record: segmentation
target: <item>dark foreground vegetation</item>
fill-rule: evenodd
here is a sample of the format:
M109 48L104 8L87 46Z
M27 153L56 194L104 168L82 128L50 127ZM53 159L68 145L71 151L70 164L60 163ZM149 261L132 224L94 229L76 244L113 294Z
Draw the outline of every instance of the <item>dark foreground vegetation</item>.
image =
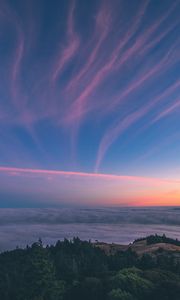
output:
M43 247L41 240L31 246L27 246L26 249L18 249L0 254L0 299L5 300L108 300L180 300L180 261L179 252L169 253L161 249L152 255L146 254L139 256L130 249L123 251L119 251L113 255L106 255L104 251L97 246L89 242L75 238L71 241L65 240L61 242L59 240L55 246L51 246Z

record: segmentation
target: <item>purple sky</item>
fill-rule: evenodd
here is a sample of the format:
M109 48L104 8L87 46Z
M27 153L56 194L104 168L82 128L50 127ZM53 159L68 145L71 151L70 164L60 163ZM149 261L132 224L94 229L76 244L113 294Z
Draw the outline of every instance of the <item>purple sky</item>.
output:
M153 205L180 205L180 57L180 1L164 0L94 0L90 1L76 0L41 0L37 1L9 0L0 0L0 7L0 207L35 206L60 204Z

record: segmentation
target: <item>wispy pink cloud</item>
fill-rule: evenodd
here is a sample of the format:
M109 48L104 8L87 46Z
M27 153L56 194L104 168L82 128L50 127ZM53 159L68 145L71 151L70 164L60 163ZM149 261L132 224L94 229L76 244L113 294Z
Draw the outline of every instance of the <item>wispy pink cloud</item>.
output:
M170 114L175 111L179 108L180 108L180 100L177 100L176 102L172 104L167 108L159 113L152 121L151 124L155 123L156 122Z
M130 39L135 33L138 28L147 8L149 1L146 1L141 8L138 13L131 27L115 48L107 61L96 73L90 81L90 82L83 91L80 95L74 102L65 120L65 122L70 123L76 121L77 123L77 120L82 118L84 111L87 111L88 109L83 107L87 104L86 103L88 98L96 89L102 82L106 77L110 75L110 73L116 69L116 61L120 53L120 52Z
M176 44L170 48L162 59L158 63L154 65L144 72L131 83L129 85L124 91L120 93L120 95L116 97L108 107L108 110L110 110L114 108L121 103L123 99L124 99L132 93L142 86L142 84L147 83L152 79L157 78L159 74L160 74L166 70L167 70L177 62L178 59L179 58L174 55L174 49L176 46ZM178 85L179 87L179 82Z
M140 50L140 54L143 55L149 50L151 49L167 36L175 27L179 25L179 20L176 21L169 26L162 32L156 37L151 40L150 41L149 43L145 44L145 46Z
M38 169L24 168L8 167L0 166L0 173L6 173L13 176L16 176L24 174L44 175L49 177L50 176L64 176L68 178L73 177L85 177L98 179L113 180L122 180L135 181L144 182L152 184L160 184L168 182L171 183L180 183L180 181L175 179L174 180L157 178L148 177L132 176L116 175L112 174L96 173L87 173L83 172L67 171L56 170ZM50 178L53 179L53 177Z
M161 101L166 97L172 93L179 87L180 87L180 82L178 79L178 81L174 83L171 87L166 90L160 95L156 97L150 102L134 112L128 115L122 120L119 121L113 126L106 131L100 143L100 145L98 151L96 163L95 167L95 171L97 172L99 168L101 162L104 157L104 156L109 148L116 139L126 130L133 124L136 122L151 110L155 105ZM129 89L126 91L129 93ZM163 61L163 66L164 64L164 59ZM132 88L134 88L133 84ZM132 91L131 87L130 91ZM175 109L174 106L173 109ZM161 65L162 61L160 64Z
M19 108L18 98L19 86L19 78L24 51L25 45L24 34L22 29L22 25L15 11L9 6L7 2L1 1L1 5L0 10L2 14L4 24L10 24L12 28L12 30L15 30L16 38L15 36L16 44L15 49L13 49L13 63L10 64L10 70L9 68L10 78L9 78L12 97L12 101L14 104L15 108Z
M157 155L158 152L165 148L170 144L172 144L175 140L179 140L180 136L180 133L178 132L176 132L170 136L165 136L165 139L164 139L149 149L147 151L137 158L135 160L136 164L137 162L139 163L144 160L153 155Z
M96 17L95 31L91 43L94 43L96 39L97 40L87 61L84 66L80 70L73 78L68 84L67 88L67 92L73 88L78 84L81 79L89 70L93 63L95 63L99 57L99 52L102 45L109 33L112 29L112 15L111 8L113 7L109 7L105 1L105 5L103 2L103 6L100 9Z
M119 122L113 127L107 130L100 143L100 145L98 151L96 163L95 168L95 172L97 172L99 168L101 162L104 157L104 156L111 145L120 135L121 134L133 124L141 117L147 112L146 108L143 108L129 115Z
M67 40L66 45L62 47L62 49L58 55L58 56L55 62L51 80L53 83L54 84L60 75L62 71L63 71L65 66L69 63L76 53L78 49L80 44L80 40L79 37L75 31L74 26L74 18L75 4L75 0L73 0L71 4L71 5L68 17L67 26Z
M154 37L152 42L152 37L156 32L162 24L170 15L174 10L178 4L178 1L175 1L168 11L164 13L161 17L150 26L141 34L139 34L131 48L130 46L127 51L125 51L123 56L121 57L120 58L116 65L116 69L122 66L132 55L139 55L139 53L141 53L145 54L146 50L153 47L154 46L168 33L168 30L171 31L174 26L178 24L178 22L176 22L172 27L171 25L169 30L169 28L155 38ZM151 41L147 46L148 39L151 39Z
M19 102L19 99L20 95L19 94L19 82L20 78L19 78L21 66L22 61L24 52L24 37L23 33L21 29L17 27L17 46L14 57L14 64L13 64L11 77L12 83L12 96L13 101L18 108L20 100ZM22 109L22 102L20 105Z
M91 95L95 93L100 84L108 77L111 73L116 71L123 67L123 66L129 59L133 59L133 57L138 56L140 51L145 47L147 42L152 36L156 31L169 16L177 5L177 1L172 5L168 12L167 12L157 21L136 38L132 46L122 52L122 51L134 35L139 27L147 9L149 1L145 1L143 5L138 12L135 19L130 28L123 37L111 54L109 59L107 61L102 67L98 69L95 75L86 86L80 95L76 98L68 112L67 117L65 117L65 123L69 124L80 121L84 116L93 106L88 100ZM141 80L143 81L147 80L147 78L153 75L156 71L156 65L153 70L152 68L139 82L135 82L137 86L142 83ZM162 37L160 33L160 36L154 40L152 44L148 46L151 47L158 43Z
M168 88L163 91L160 95L158 95L150 101L147 105L147 112L154 108L156 105L162 102L169 97L170 97L174 94L173 93L178 91L180 87L180 80L178 80ZM174 105L173 103L172 106L172 111L170 108L171 106L170 104L169 110L169 112L167 108L167 113L166 110L166 109L162 111L158 114L149 122L148 122L136 132L135 136L139 135L151 126L158 121L158 116L160 117L159 119L161 119L161 115L162 113L162 118L169 114L169 113L173 112L176 108L173 107L174 106L176 106L176 101ZM178 104L177 107L178 109ZM164 111L164 115L163 114ZM165 113L166 112L166 115ZM173 109L174 108L174 110Z
M37 28L33 18L34 3L32 9L32 15L27 23L22 13L27 9L26 5L21 6L21 11L5 1L1 1L0 10L2 26L2 30L6 29L6 21L8 30L11 26L12 34L9 38L10 49L9 54L5 54L5 59L0 70L4 74L9 74L9 79L3 78L2 91L2 97L0 105L0 123L10 128L16 125L27 129L37 147L43 155L45 144L43 140L44 136L40 136L39 128L44 126L44 122L60 134L69 133L69 128L72 138L72 147L75 151L81 121L94 122L98 123L100 131L105 129L106 118L103 119L104 123L100 126L100 118L109 116L108 122L112 122L100 141L96 165L97 171L105 154L113 142L125 131L143 117L166 97L175 91L179 86L178 82L156 97L156 89L161 89L156 82L164 76L165 80L163 84L167 86L173 80L171 76L171 67L174 67L179 57L178 49L174 43L175 39L178 44L180 38L173 35L179 22L176 18L175 10L179 1L174 1L167 10L160 9L151 19L148 10L154 9L150 0L137 2L133 7L137 11L126 13L126 1L117 2L102 1L96 16L88 20L87 30L89 25L89 20L94 20L90 25L90 30L94 29L91 36L87 38L77 32L75 24L76 18L76 1L71 0L67 15L64 36L59 37L61 44L57 46L56 41L52 39L55 44L52 53L53 57L46 57L46 62L42 54L42 60L37 56L43 51L42 47L47 41L41 31L41 20L39 14L40 5L37 11L39 24L38 33L33 34ZM179 108L179 97L178 102L173 104L171 98L169 107L159 113L151 122L156 122ZM155 88L153 92L155 96L149 102L150 94L146 97L144 91L148 92L151 86ZM72 73L69 77L63 73L72 61ZM137 99L135 92L141 95L145 99ZM62 78L61 89L56 83ZM118 120L118 114L125 116ZM29 24L29 29L25 29L25 24ZM114 3L116 3L119 11L115 9ZM52 27L56 30L56 21ZM113 123L116 116L118 121ZM175 18L170 14L175 13ZM172 76L176 76L175 72Z

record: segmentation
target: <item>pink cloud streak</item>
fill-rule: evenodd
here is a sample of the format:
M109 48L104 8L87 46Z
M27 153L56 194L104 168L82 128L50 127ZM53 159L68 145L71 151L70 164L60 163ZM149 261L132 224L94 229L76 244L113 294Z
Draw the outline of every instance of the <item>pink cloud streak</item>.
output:
M145 32L138 37L132 47L129 48L124 54L124 56L120 57L119 62L117 62L116 67L117 68L121 67L133 54L139 54L139 52L144 54L148 49L156 45L174 26L178 24L178 22L177 22L172 26L159 35L158 37L153 39L148 45L146 45L149 38L153 37L152 36L160 26L169 16L176 7L178 3L177 0L171 7L160 19L147 29L146 28Z
M149 2L147 0L138 12L132 25L123 38L118 44L108 60L96 73L94 77L90 81L78 98L76 98L66 117L65 118L65 124L69 124L80 121L83 117L91 108L92 104L88 104L88 100L89 96L96 92L96 88L103 82L110 73L114 72L120 69L128 60L136 55L145 48L146 50L146 44L148 40L156 31L160 26L169 16L177 5L176 1L167 12L155 23L147 29L144 33L137 37L133 45L121 54L121 50L124 48L134 35L139 27L147 9ZM136 82L136 86L132 88L132 90L138 86L148 78L152 76L156 71L156 66L152 69L138 82ZM162 33L158 38L155 39L152 43L148 45L148 49L158 43L162 37ZM168 31L167 29L163 34L166 35ZM130 92L124 92L126 97L126 93Z
M96 74L91 80L84 90L80 95L74 102L65 120L65 123L70 123L75 121L73 120L81 119L83 114L86 109L85 107L84 109L85 103L86 103L88 98L95 90L99 85L116 67L116 61L120 53L120 50L126 45L129 40L135 33L138 28L146 10L149 1L146 1L143 6L138 13L133 24L124 37L117 46L110 56L110 57L105 65L104 65L98 70Z
M19 96L18 93L19 89L18 84L18 80L20 72L21 64L24 52L24 37L21 29L19 27L17 31L18 33L18 41L17 48L15 52L15 59L14 64L12 68L12 76L11 74L12 80L12 90L13 100L15 103L16 107L18 107L18 101L17 97Z
M175 111L176 111L177 108L180 108L180 100L177 101L173 104L171 105L167 108L159 113L154 119L151 124L152 124L158 121L168 115Z
M118 98L114 101L113 101L111 109L121 102L122 100L133 92L138 88L145 82L150 79L154 77L155 73L156 75L156 76L161 72L162 72L169 67L172 63L172 61L168 59L171 52L170 50L161 61L150 69L150 70L142 75L131 84L129 86Z
M180 85L180 80L176 82L169 88L160 95L153 99L151 102L125 117L124 119L119 121L116 125L108 129L106 133L104 135L100 143L100 145L98 151L97 158L95 166L95 171L97 172L101 162L104 156L108 149L111 145L120 135L121 134L133 124L146 114L160 101L164 98L166 97L176 90ZM176 108L174 107L173 106L172 110ZM132 87L134 88L134 84ZM132 88L130 88L131 92ZM129 92L129 90L126 91Z
M59 56L55 62L55 66L53 72L51 82L52 80L53 84L55 83L58 78L58 77L63 70L64 68L70 61L72 59L76 53L78 49L80 44L80 40L78 36L75 32L74 27L74 15L75 5L75 1L72 1L68 18L67 25L67 45L63 47L62 51L60 52Z
M17 100L19 89L19 85L18 81L20 73L21 66L22 60L24 53L25 44L24 35L21 22L20 22L16 13L13 9L8 6L6 2L2 1L0 11L2 15L4 24L11 24L12 29L15 30L16 34L16 48L13 54L14 58L13 57L13 62L11 65L9 73L10 73L10 85L12 96L12 102L14 102L15 109L19 109L18 98Z
M12 167L8 167L0 166L0 173L5 173L9 174L13 176L17 176L19 174L25 174L23 173L30 174L35 174L53 176L72 176L92 178L98 179L117 180L124 180L133 181L146 182L152 184L160 184L169 182L170 183L180 183L180 180L175 180L156 178L146 177L134 176L114 175L114 174L94 173L77 172L73 171L50 170L40 169L22 168Z
M111 29L112 24L112 18L110 10L106 2L106 5L100 8L96 18L95 33L92 41L93 43L94 39L98 39L98 40L88 59L86 64L85 65L79 72L68 84L67 89L68 91L75 87L79 82L79 81L89 70L92 64L96 61L98 57L98 53L103 43L107 37Z

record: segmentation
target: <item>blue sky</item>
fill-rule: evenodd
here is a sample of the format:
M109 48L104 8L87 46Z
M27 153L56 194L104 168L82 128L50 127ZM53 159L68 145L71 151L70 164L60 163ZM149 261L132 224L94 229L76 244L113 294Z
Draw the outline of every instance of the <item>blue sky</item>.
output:
M70 0L53 1L42 0L38 1L7 0L0 3L0 82L0 206L33 206L65 204L137 204L171 204L180 204L180 192L179 188L180 174L180 56L180 1L140 0L130 1L108 0L94 1ZM100 178L100 174L119 175L119 185L111 177L108 185L104 177ZM80 173L94 175L95 183L86 175L84 183ZM59 178L50 178L48 173L55 170L63 173L53 175ZM158 178L160 186L155 192L153 178ZM139 187L129 181L129 176L140 183ZM142 178L149 178L149 183L140 184ZM132 191L132 195L128 195L129 187ZM126 185L121 179L126 178ZM123 186L120 191L118 185ZM166 179L170 180L168 185Z

